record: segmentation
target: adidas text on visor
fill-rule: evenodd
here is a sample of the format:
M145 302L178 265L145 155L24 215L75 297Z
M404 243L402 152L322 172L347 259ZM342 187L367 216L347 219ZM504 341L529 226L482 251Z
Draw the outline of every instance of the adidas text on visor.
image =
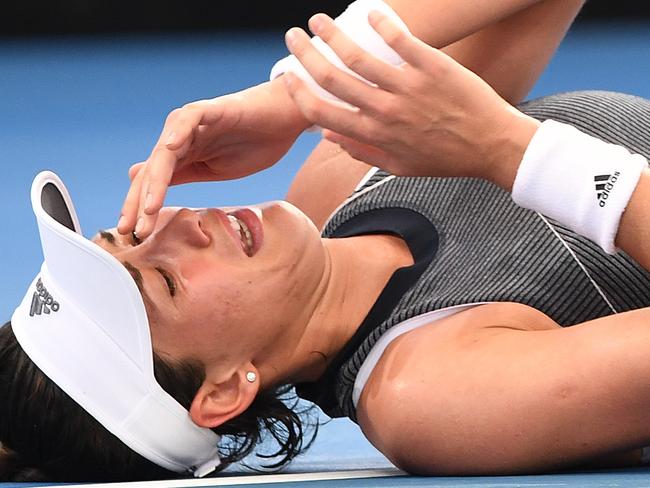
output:
M218 452L219 436L209 429L200 427L193 423L187 410L161 388L155 379L153 369L153 354L149 326L143 300L135 283L123 265L107 251L83 237L71 199L61 180L53 172L41 172L34 180L31 191L31 201L38 225L45 262L11 319L16 338L26 353L40 369L75 401L108 430L134 451L163 468L176 472L192 472L197 478L212 472L220 463Z

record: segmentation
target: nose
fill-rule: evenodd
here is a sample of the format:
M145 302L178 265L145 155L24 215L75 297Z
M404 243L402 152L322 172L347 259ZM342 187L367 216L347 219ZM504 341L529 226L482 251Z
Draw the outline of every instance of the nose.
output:
M197 212L184 208L177 211L169 221L165 227L164 232L167 236L166 237L174 242L182 242L188 244L193 247L199 247L201 248L209 246L211 241L209 235L204 232L202 228L200 215Z

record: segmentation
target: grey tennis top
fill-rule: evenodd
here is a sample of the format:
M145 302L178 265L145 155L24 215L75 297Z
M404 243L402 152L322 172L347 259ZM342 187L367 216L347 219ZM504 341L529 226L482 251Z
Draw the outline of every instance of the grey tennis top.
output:
M597 245L535 212L515 206L508 193L486 181L467 178L405 178L392 176L382 171L374 171L333 215L323 230L323 237L338 237L374 233L390 233L402 236L413 253L415 264L395 273L353 338L331 363L324 375L315 383L297 385L298 394L315 402L331 417L347 416L357 421L352 392L359 369L380 337L392 328L420 315L453 306L483 302L517 302L531 306L547 314L562 326L568 326L614 313L650 306L650 274L625 253L608 256ZM582 131L594 133L612 142L630 146L648 158L650 154L650 103L637 98L598 92L548 96L524 107L535 116L569 122L579 117ZM613 117L637 120L646 126L630 145L628 132L621 135L602 127ZM585 127L584 118L594 119Z

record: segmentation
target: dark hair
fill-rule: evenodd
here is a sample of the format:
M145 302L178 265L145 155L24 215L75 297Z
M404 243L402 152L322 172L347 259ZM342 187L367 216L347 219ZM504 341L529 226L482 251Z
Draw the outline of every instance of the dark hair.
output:
M86 412L36 367L17 342L10 323L6 323L0 330L0 481L115 481L160 479L180 476L149 461L129 448ZM263 467L273 470L282 467L311 444L317 432L317 422L303 422L303 417L312 413L312 407L298 407L295 395L292 404L286 404L291 387L285 386L260 392L250 407L238 417L212 430L225 437L219 446L223 461L220 470L250 454L258 443L268 434L279 446L276 452L259 457L279 460ZM201 363L191 361L173 362L154 354L154 369L156 378L163 389L187 409L206 376ZM308 442L304 442L304 424L314 428Z

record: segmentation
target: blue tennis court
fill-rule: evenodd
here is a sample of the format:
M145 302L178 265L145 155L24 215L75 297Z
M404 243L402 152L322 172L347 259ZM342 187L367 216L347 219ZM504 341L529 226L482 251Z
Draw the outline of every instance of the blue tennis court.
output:
M7 320L41 264L41 252L28 194L32 178L41 169L52 169L61 175L74 198L85 235L93 235L98 229L115 226L128 184L127 168L148 156L168 111L189 101L229 93L264 80L272 63L286 53L280 32L274 33L167 36L107 37L84 39L5 40L0 43L0 110L2 117L0 164L4 171L0 203L5 210L6 234L0 244L0 316ZM238 467L230 468L228 477L184 482L132 484L136 486L212 486L283 483L293 485L325 486L532 487L650 487L650 470L640 469L514 477L426 478L403 476L363 438L357 427L349 421L335 420L323 425L313 447L280 475L258 476ZM580 25L571 32L531 96L581 89L616 90L650 98L650 24ZM171 189L167 204L196 207L244 204L282 198L295 171L318 141L318 135L305 133L279 165L241 181L199 184ZM2 487L30 485L2 483Z

